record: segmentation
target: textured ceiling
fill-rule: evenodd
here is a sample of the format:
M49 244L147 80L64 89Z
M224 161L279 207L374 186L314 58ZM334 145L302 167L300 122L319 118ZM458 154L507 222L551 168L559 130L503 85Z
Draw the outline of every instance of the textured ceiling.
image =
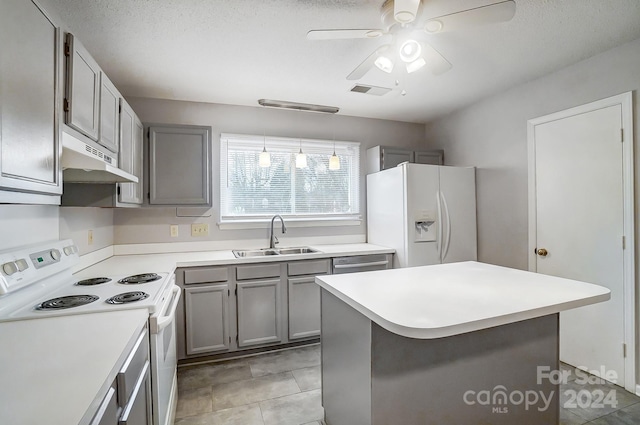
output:
M340 114L414 122L424 122L490 95L507 89L640 37L640 0L517 0L516 16L510 22L429 36L428 42L452 63L453 68L445 74L434 76L423 70L410 75L400 73L401 85L408 93L403 97L397 89L381 97L348 92L355 83L344 78L377 47L385 43L379 39L308 41L305 36L310 29L351 28L380 28L380 0L43 0L49 3L88 49L124 95L255 106L259 98L265 98L339 106ZM492 0L423 0L423 17L436 16L486 4ZM374 68L359 83L392 87L396 78Z

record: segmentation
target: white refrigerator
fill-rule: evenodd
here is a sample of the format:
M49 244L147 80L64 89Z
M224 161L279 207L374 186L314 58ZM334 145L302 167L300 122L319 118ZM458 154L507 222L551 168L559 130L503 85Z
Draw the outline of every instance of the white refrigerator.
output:
M397 251L394 260L394 267L408 267L465 261L477 260L475 167L458 167L404 163L394 168L367 175L367 230L369 243L393 248Z

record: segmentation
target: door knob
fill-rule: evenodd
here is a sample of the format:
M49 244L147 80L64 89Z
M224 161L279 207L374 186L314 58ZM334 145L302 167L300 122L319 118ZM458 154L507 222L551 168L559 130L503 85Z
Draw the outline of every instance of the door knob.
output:
M536 249L535 252L538 255L542 257L546 257L548 255L548 251L546 249L542 248L538 249Z

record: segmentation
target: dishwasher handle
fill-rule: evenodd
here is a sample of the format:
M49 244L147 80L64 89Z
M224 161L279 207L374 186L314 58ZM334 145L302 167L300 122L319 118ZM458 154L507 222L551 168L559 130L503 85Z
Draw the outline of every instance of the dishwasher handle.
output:
M345 269L358 268L376 266L385 266L389 264L389 261L385 260L386 261L367 262L363 263L343 264L337 264L333 265L334 269Z

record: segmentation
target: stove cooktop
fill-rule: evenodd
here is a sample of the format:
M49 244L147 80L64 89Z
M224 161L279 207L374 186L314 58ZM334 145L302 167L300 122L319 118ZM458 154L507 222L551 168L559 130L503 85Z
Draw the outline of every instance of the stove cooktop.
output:
M90 275L90 269L85 269L76 276L70 271L79 261L79 252L71 240L63 240L28 246L9 251L0 251L0 322L18 320L43 318L55 316L144 308L152 315L161 307L166 297L170 296L173 280L169 273L153 273L142 270L136 274L112 273Z

